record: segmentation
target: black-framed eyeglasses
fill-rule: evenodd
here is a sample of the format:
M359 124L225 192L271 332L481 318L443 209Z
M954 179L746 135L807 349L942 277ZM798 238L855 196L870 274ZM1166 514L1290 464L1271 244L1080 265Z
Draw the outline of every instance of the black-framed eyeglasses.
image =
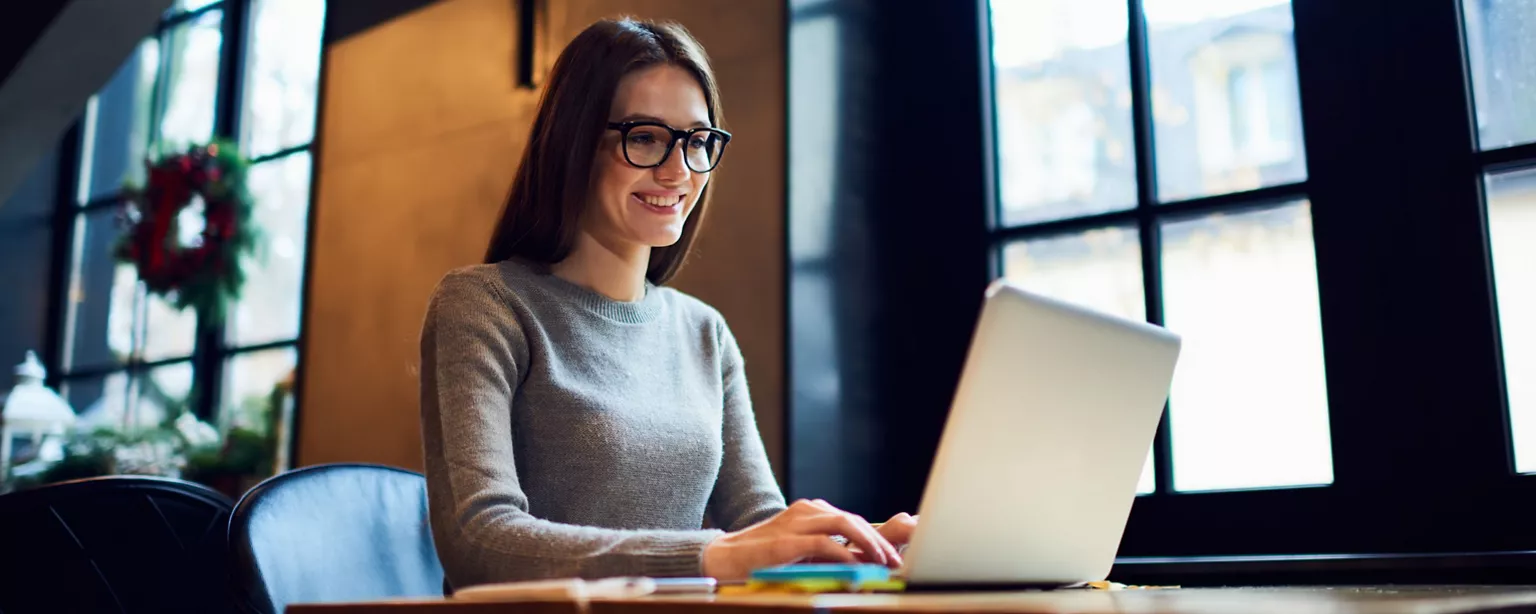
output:
M694 128L686 130L678 130L664 124L652 121L608 122L607 129L619 131L625 160L631 165L640 168L653 168L665 164L678 140L686 142L684 159L687 167L694 172L705 173L712 171L721 160L725 148L732 135L722 130L711 128Z

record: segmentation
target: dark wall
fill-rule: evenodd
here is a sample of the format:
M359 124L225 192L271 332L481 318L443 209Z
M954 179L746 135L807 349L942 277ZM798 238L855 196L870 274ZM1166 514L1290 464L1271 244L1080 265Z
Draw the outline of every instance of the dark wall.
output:
M791 10L788 46L790 57L790 177L788 215L790 263L790 495L822 498L875 519L901 510L915 511L988 279L985 245L989 148L984 141L983 73L978 62L982 29L971 5L950 1L834 0Z
M64 8L69 0L34 0L28 2L11 4L0 10L0 84L3 84L13 69L47 27Z
M59 152L50 150L9 199L0 204L0 391L11 387L11 367L21 362L27 350L35 350L41 359L46 359L45 349L48 301L49 257L52 245L53 213L55 209Z

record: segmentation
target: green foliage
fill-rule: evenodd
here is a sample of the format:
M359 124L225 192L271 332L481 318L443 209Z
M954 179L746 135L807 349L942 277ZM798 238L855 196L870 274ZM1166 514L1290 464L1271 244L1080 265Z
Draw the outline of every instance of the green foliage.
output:
M259 476L271 475L272 470L271 437L245 428L234 428L226 436L223 446L214 448L203 448L192 451L188 456L187 465L184 476L195 481L218 475Z
M60 481L124 473L127 468L121 465L124 450L136 450L142 453L161 451L170 452L175 458L174 468L180 468L180 478L219 488L246 478L261 478L273 474L277 439L265 419L271 414L267 403L282 399L275 389L272 396L255 396L242 401L231 426L213 443L196 443L177 427L177 420L190 410L189 399L169 396L150 378L144 378L141 387L143 397L160 404L167 409L167 418L156 426L134 429L99 428L89 431L77 431L66 437L64 458L42 472L31 476L15 476L9 483L10 488L23 489ZM155 465L168 470L174 467Z

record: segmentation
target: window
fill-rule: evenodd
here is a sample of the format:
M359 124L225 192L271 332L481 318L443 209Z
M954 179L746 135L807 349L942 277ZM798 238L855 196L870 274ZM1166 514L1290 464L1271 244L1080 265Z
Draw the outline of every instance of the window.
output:
M1251 160L1260 159L1282 161L1290 156L1292 150L1291 135L1286 126L1290 117L1284 112L1286 100L1296 94L1288 88L1287 67L1280 62L1271 60L1260 64L1233 66L1228 79L1228 95L1230 100L1233 149L1243 158Z
M1536 252L1531 249L1536 233L1536 151L1528 145L1536 140L1536 43L1530 39L1536 28L1536 0L1465 0L1463 4L1468 63L1474 97L1478 147L1481 157L1490 246L1515 470L1524 473L1536 473Z
M1536 251L1531 238L1536 236L1536 170L1526 169L1486 175L1486 193L1497 298L1515 465L1522 474L1536 472L1536 383L1529 374L1536 373L1536 293Z
M1125 210L1136 204L1136 185L1130 102L1130 78L1126 63L1126 3L1101 0L1097 2L1041 2L1001 1L992 3L994 26L1007 29L1011 35L994 39L995 78L994 83L1001 212L1003 223L1017 225Z
M992 0L992 28L1011 33L993 39L1002 223L994 233L1006 277L1028 288L1122 317L1162 323L1186 338L1170 401L1169 425L1155 449L1168 450L1144 472L1141 491L1151 495L1157 475L1167 492L1328 484L1332 473L1316 274L1306 190L1288 3L1274 0L1235 5L1148 0L1133 32L1124 1L1039 2ZM1144 48L1127 44L1145 38Z
M989 0L976 3L917 3L901 11L868 11L862 2L823 0L840 29L839 112L827 147L815 147L829 132L803 119L833 102L812 88L790 88L790 164L831 168L832 193L789 190L790 243L831 235L829 256L814 266L789 268L791 307L817 302L819 319L791 310L791 422L796 433L841 426L836 447L790 441L792 495L827 498L876 518L917 506L988 277L1006 276L1036 290L1120 316L1158 321L1184 334L1187 344L1143 486L1120 544L1123 556L1474 552L1536 549L1528 512L1536 507L1532 278L1530 203L1536 202L1536 95L1531 38L1536 0L1372 3L1257 0ZM912 155L911 125L939 121L924 156ZM828 373L836 373L836 403L811 403ZM816 39L791 27L790 49L813 53ZM834 466L854 484L819 478ZM817 291L799 285L817 278L831 281ZM1400 577L1383 566L1370 582ZM1275 581L1257 572L1241 581Z
M1316 276L1309 207L1302 201L1170 219L1159 226L1164 323L1186 339L1170 397L1172 485L1178 491L1327 484L1333 481Z
M86 421L151 424L183 406L223 426L252 419L251 407L261 406L296 369L306 240L324 3L311 0L178 0L157 27L95 96L64 144L79 151L78 160L66 156L56 166L77 192L53 197L72 222L55 226L51 241L71 248L55 251L54 274L65 281L55 309L61 314L49 371L60 381L61 391ZM117 192L124 182L143 182L143 160L148 156L207 142L215 136L235 139L252 164L248 180L262 237L255 256L244 264L248 280L225 322L201 322L192 311L177 312L164 300L148 295L130 267L115 262L110 251L120 231Z
M1514 517L1471 511L1529 506L1536 464L1536 307L1536 52L1536 0L1464 0L1459 23L1428 7L1383 13L1335 4L1294 6L1288 1L1104 0L1069 2L990 1L998 213L989 237L1001 275L1040 292L1111 314L1163 324L1186 339L1123 548L1146 555L1511 549ZM1019 90L1066 92L1020 104ZM1074 119L1078 107L1090 109L1089 122ZM1128 139L1126 159L1111 156ZM1089 146L1092 156L1064 155Z

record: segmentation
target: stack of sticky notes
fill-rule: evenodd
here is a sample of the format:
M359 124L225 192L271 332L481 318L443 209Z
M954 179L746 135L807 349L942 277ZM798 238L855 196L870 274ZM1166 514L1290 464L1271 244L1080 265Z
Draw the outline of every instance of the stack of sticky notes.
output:
M720 587L721 593L793 593L798 594L868 592L898 592L904 588L904 581L898 578L892 578L887 567L875 564L801 564L766 568L755 571L745 586Z

